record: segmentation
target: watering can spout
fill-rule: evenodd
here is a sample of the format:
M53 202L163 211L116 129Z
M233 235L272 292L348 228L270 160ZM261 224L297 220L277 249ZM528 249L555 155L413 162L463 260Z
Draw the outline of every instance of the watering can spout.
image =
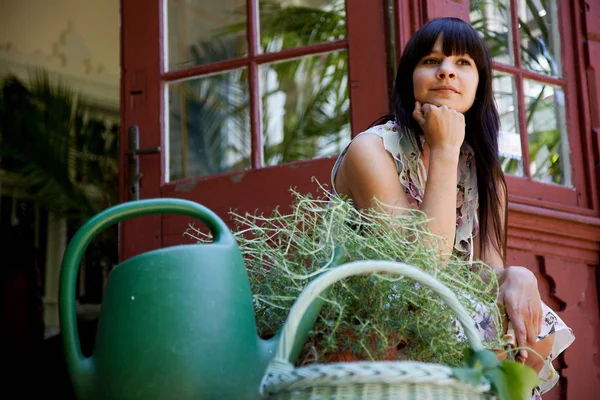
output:
M295 362L300 354L304 345L307 340L311 330L315 324L324 301L322 298L316 298L305 313L298 327L298 332L295 337L293 348L290 357L290 361ZM280 342L285 325L271 338L263 342L262 351L265 359L271 360L275 355L278 346L282 345Z

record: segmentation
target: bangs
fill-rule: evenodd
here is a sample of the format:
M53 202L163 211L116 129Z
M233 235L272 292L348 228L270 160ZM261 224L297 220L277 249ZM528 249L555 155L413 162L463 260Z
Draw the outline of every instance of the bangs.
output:
M485 44L479 35L471 25L459 19L451 18L445 18L431 21L423 26L420 33L415 39L413 50L413 67L421 59L430 54L439 36L442 35L442 51L445 56L450 56L469 55L475 62L478 69L486 67L488 63L485 56Z

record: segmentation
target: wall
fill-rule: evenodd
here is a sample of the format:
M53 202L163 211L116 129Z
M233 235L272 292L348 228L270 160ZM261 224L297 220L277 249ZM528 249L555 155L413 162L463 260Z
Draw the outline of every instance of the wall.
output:
M0 0L0 76L10 71L26 79L28 69L35 65L59 74L73 87L86 93L102 106L114 108L118 107L119 101L120 52L119 19L119 0Z
M600 230L597 221L571 216L571 220L562 219L557 215L541 215L533 210L511 203L509 216L508 265L520 265L528 267L536 275L542 300L555 311L574 332L575 342L553 362L560 375L559 384L543 397L544 400L573 399L592 399L597 397L597 393L600 388L600 325L598 301L598 241Z

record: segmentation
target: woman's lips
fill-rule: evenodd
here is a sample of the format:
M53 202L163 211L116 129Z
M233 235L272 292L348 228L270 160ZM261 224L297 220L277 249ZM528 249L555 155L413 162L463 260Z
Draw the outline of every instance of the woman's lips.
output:
M452 86L446 85L441 85L443 86L438 86L433 88L432 90L438 92L457 93L458 93L458 90Z

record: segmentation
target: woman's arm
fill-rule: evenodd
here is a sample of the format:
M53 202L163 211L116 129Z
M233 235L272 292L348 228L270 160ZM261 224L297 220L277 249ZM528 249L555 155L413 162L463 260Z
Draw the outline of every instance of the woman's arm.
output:
M445 239L441 251L442 255L449 256L453 251L456 225L456 189L458 160L464 135L464 116L451 109L429 105L422 107L417 103L414 116L422 124L429 153L429 168L423 201L419 208L425 212L430 220L429 229L432 233ZM341 164L336 180L337 191L350 197L358 208L372 207L376 205L374 198L387 205L383 210L393 213L403 212L394 207L407 208L409 204L398 179L398 174L393 158L384 148L382 139L374 134L365 134L357 138L350 146Z
M542 318L542 306L536 277L529 269L519 266L511 266L504 268L505 260L498 250L489 241L480 252L482 261L491 267L499 279L499 289L498 302L504 306L506 314L514 326L517 346L534 348L540 352L536 347L537 336L541 330ZM506 193L503 185L498 185L501 197L499 212L502 217L506 212ZM525 360L528 356L527 350L521 350L520 354ZM506 230L505 218L501 218L502 231ZM491 218L488 218L489 224L488 232L492 232ZM536 359L531 361L539 361Z

